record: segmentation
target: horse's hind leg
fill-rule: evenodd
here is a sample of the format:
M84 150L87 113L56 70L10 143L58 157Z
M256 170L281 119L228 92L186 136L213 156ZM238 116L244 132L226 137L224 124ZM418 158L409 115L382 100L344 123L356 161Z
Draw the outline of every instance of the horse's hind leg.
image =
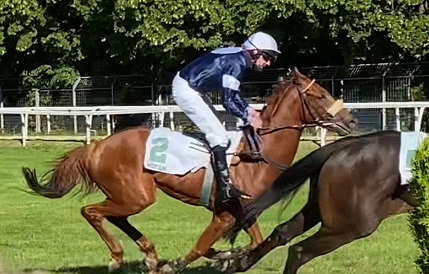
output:
M100 203L82 207L81 212L83 216L89 223L99 234L108 247L111 253L110 271L119 267L123 260L123 251L122 247L116 239L104 228L103 223L104 219L108 217L111 220L121 229L124 228L126 233L132 235L131 239L139 236L136 243L141 246L142 250L147 252L148 256L150 255L155 261L157 257L152 244L125 220L127 217L138 213L152 204L155 200L155 187L150 185L150 182L145 182L146 189L139 189L130 184L126 184L126 182L118 182L115 189L103 190L112 197Z
M123 231L123 232L133 240L134 240L141 250L146 256L145 260L146 264L149 269L154 269L158 262L158 257L154 246L152 242L147 239L144 235L128 222L127 217L115 217L107 216L107 220Z
M109 265L109 271L119 268L123 260L123 249L120 243L104 228L103 224L106 214L111 214L112 209L113 207L113 211L118 211L119 209L112 201L106 200L106 201L96 204L86 206L82 207L81 212L83 216L88 222L98 233L109 249L111 253L111 259Z

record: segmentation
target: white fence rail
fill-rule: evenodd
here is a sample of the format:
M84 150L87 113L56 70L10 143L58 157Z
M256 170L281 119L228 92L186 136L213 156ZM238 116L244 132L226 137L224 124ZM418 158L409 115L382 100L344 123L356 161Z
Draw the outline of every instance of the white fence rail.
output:
M85 126L86 132L85 137L86 143L90 143L91 139L92 123L93 116L106 116L107 128L107 135L111 134L113 127L111 119L111 115L132 114L158 114L160 118L160 124L164 126L164 118L167 113L170 119L170 128L174 130L174 113L181 112L180 108L175 105L169 105L165 106L108 106L86 107L22 107L0 108L0 129L4 129L4 115L20 115L21 119L21 133L22 145L25 146L28 136L28 122L30 114L37 117L46 116L47 130L48 135L50 131L50 116L72 116L75 118L79 116L85 117ZM382 109L383 129L386 125L386 109L395 109L396 128L400 131L400 109L414 109L414 127L415 131L420 131L424 110L429 106L429 102L422 101L420 102L382 102L360 103L345 103L345 107L350 110L355 109ZM320 138L321 145L324 145L326 141L326 130L321 129ZM261 104L252 104L251 106L257 109L260 109L265 105ZM220 104L213 106L218 110L225 110ZM74 128L76 134L77 127L75 123Z

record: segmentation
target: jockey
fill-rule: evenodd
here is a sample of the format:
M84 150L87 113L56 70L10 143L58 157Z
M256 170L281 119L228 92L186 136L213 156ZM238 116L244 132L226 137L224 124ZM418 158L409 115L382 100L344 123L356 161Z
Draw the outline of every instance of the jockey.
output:
M214 157L214 167L217 181L216 202L224 203L231 199L242 198L250 200L250 196L234 187L229 180L229 171L226 156L226 152L229 142L226 130L209 106L204 101L201 96L209 92L219 90L223 92L223 107L233 115L242 119L244 125L250 125L256 128L262 127L262 122L258 111L250 107L248 103L242 99L239 93L240 87L240 81L246 69L251 68L259 70L270 65L280 52L276 42L272 36L262 32L257 32L250 36L241 47L229 47L215 49L191 62L177 73L172 84L172 94L176 103L193 123L203 132L212 149Z

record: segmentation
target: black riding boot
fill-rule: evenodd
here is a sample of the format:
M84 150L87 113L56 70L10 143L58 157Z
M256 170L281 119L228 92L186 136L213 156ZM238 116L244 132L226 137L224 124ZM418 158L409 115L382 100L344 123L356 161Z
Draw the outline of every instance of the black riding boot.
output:
M214 170L216 177L217 185L216 198L215 196L216 203L224 203L229 200L241 198L247 199L251 199L251 196L235 188L233 184L230 182L229 175L229 171L226 159L226 147L217 146L213 148L214 160Z

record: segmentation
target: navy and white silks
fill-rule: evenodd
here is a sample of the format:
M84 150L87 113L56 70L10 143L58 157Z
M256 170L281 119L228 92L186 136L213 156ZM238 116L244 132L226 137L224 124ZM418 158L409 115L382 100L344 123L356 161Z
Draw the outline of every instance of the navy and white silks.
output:
M176 103L184 112L187 116L206 136L206 138L212 147L218 145L226 147L228 143L227 133L224 127L209 107L201 97L199 93L208 93L217 90L221 90L223 99L222 103L225 109L237 117L242 119L244 124L248 124L248 113L249 105L241 97L239 93L240 81L246 69L252 66L250 55L244 49L237 47L224 48L216 49L198 58L190 63L177 73L173 81L172 90L172 94Z

